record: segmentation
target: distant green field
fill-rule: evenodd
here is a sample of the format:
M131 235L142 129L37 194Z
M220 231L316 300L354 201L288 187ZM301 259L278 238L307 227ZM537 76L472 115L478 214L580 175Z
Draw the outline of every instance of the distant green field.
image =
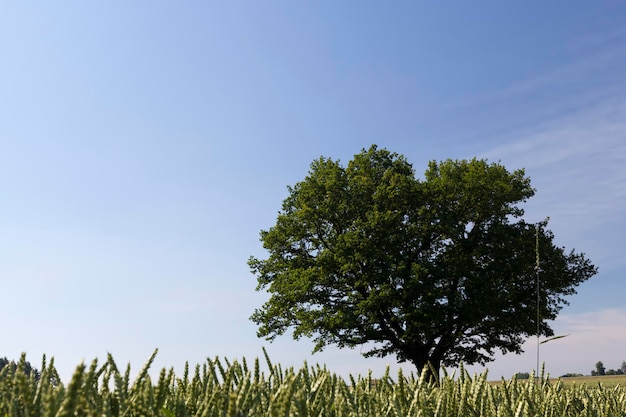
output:
M609 376L595 376L573 377L561 378L565 385L571 385L575 384L577 385L596 386L599 384L606 387L611 387L619 385L626 388L626 375L611 375ZM555 381L559 378L551 380Z
M622 387L626 387L626 375L610 375L608 376L592 376L572 377L550 378L550 382L554 384L561 380L565 386L574 386L572 385L591 387L598 387L598 383L605 387L614 387L618 385ZM503 380L494 380L489 383L497 385L500 384ZM520 382L525 381L521 379Z

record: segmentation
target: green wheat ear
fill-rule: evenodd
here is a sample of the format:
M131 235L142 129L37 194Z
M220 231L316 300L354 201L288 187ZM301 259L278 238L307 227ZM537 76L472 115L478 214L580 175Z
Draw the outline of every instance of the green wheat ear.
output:
M63 401L60 409L56 416L57 417L74 417L77 407L80 402L81 389L82 387L85 369L84 363L81 363L76 369L69 384Z
M187 370L182 378L177 378L172 368L161 370L156 386L151 383L149 370L154 358L154 353L139 373L131 389L126 385L128 366L125 375L120 374L111 356L100 369L95 359L87 369L83 363L77 367L67 387L50 379L55 373L52 359L42 370L41 379L29 378L15 368L6 367L0 371L0 417L122 417L144 416L148 417L243 416L267 417L282 416L326 416L349 417L374 416L434 416L445 417L468 416L480 417L553 415L564 416L594 415L603 416L624 416L623 404L626 399L626 388L620 384L608 390L605 383L588 386L579 384L567 385L562 381L551 381L543 369L539 385L534 378L525 381L514 378L496 383L487 381L487 372L471 377L462 366L459 376L444 374L438 384L431 384L421 376L398 371L396 378L391 378L389 366L379 380L372 377L371 371L365 376L352 376L346 381L319 364L309 368L307 363L300 369L286 368L274 363L268 376L260 372L257 357L253 371L240 360L208 360L202 368L196 366L193 375Z

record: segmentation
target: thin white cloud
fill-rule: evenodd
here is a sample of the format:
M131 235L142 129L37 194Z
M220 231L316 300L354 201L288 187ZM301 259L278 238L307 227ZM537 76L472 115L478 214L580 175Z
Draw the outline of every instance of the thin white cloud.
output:
M522 134L508 145L500 146L488 152L485 156L491 159L510 161L513 166L523 166L545 189L538 190L542 193L560 197L570 193L578 197L573 202L571 198L553 198L563 206L570 207L572 203L583 202L590 207L589 214L600 215L616 211L623 212L626 193L626 119L626 101L622 103L611 103L594 111L582 112L557 121L541 130L528 134ZM606 107L611 107L611 113L619 112L619 119L608 114Z
M556 377L569 373L581 373L588 376L594 368L595 362L602 361L606 369L617 369L626 358L626 353L623 348L626 344L626 309L606 309L580 314L566 314L559 316L552 326L556 335L568 335L563 338L545 343L540 345L539 352L540 367L544 366L547 373L552 377ZM487 364L490 379L508 378L517 372L530 372L536 368L537 358L537 341L533 336L523 345L524 353L520 355L497 355L494 362ZM469 373L482 373L486 368L478 366L468 366Z
M567 48L578 58L560 66L552 68L534 76L513 83L499 90L455 100L441 108L470 108L494 104L501 104L510 100L517 101L522 97L532 98L544 97L546 93L552 93L540 108L532 110L543 112L556 108L570 107L572 103L572 95L577 96L577 105L589 105L596 101L601 100L621 94L616 89L616 84L622 85L621 91L625 87L623 77L615 77L614 68L620 66L626 54L626 49L624 41L626 37L626 29L620 28L614 30L579 37ZM596 84L593 89L588 88L589 80L595 80ZM598 83L598 79L603 79L605 83Z
M622 361L626 360L626 353L623 348L626 344L626 309L608 309L581 314L571 315L561 315L554 324L555 331L559 334L568 334L567 338L541 345L541 352L544 362L561 373L574 372L589 374L597 361L602 361L607 369L615 369L619 367Z
M545 122L541 126L533 127L512 134L499 145L485 152L482 156L491 160L498 160L511 169L524 167L538 193L525 205L528 221L539 221L550 215L550 225L557 237L564 236L566 242L574 242L578 247L582 243L606 264L610 264L614 270L624 265L623 253L626 249L621 234L617 231L626 229L626 97L618 99L612 99Z
M626 150L626 143L623 139L626 132L626 96L619 99L613 99L602 102L591 108L581 108L577 111L545 122L540 126L533 126L522 131L509 134L504 140L504 144L494 147L484 155L489 158L505 158L526 162L529 168L548 167L560 162L566 162L575 158L583 160L600 156L606 157L608 161L624 162L626 155L622 151ZM569 168L580 168L580 166L573 166ZM594 173L590 172L592 179Z

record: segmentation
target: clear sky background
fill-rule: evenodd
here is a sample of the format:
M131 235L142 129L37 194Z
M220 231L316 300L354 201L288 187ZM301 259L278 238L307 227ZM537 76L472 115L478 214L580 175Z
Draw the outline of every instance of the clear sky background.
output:
M525 168L538 192L526 206L526 219L532 223L548 216L558 244L585 253L599 268L599 274L583 285L552 326L557 333L571 336L541 346L541 360L553 376L573 371L588 374L599 359L609 368L618 368L626 356L626 218L626 2L608 1L497 2L243 1L204 2L128 1L6 1L0 7L0 355L16 360L23 351L36 367L43 354L54 357L62 378L68 378L80 360L104 359L109 351L120 364L139 369L157 347L156 369L201 363L208 357L261 358L264 345L273 360L286 366L320 362L341 375L383 372L388 363L396 371L395 358L365 359L355 350L332 349L311 356L312 343L284 337L273 343L258 339L249 315L266 300L246 264L249 255L264 257L258 231L272 227L289 186L304 178L312 161L323 155L346 163L360 150L374 144L405 155L421 176L430 160L479 157L501 162L510 170ZM488 366L494 379L535 368L535 340L530 340L525 354L500 356Z

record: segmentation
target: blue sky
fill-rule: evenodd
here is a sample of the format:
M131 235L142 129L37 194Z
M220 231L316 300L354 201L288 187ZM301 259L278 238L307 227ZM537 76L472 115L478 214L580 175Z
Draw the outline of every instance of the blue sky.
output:
M264 256L258 231L271 227L289 186L304 178L311 161L323 155L346 162L371 143L405 155L421 176L430 160L479 157L501 162L511 170L525 168L538 192L526 207L529 222L548 217L558 245L585 252L601 272L582 286L552 326L569 337L541 346L541 358L550 374L589 373L599 359L609 368L617 368L626 357L625 209L626 203L626 4L617 1L493 2L240 2L4 2L0 8L0 277L2 285L0 355L15 359L23 352L36 364L44 353L54 357L62 377L68 377L79 362L112 353L118 362L139 369L155 348L160 348L155 367L182 367L185 361L195 364L214 356L252 359L261 355L264 345L275 362L289 365L318 362L341 374L382 373L388 363L396 370L395 358L363 359L357 350L331 349L311 357L312 343L284 338L271 343L256 338L256 328L247 318L266 299L246 265L249 255ZM526 354L501 356L488 366L494 378L535 367L535 340L529 340Z

